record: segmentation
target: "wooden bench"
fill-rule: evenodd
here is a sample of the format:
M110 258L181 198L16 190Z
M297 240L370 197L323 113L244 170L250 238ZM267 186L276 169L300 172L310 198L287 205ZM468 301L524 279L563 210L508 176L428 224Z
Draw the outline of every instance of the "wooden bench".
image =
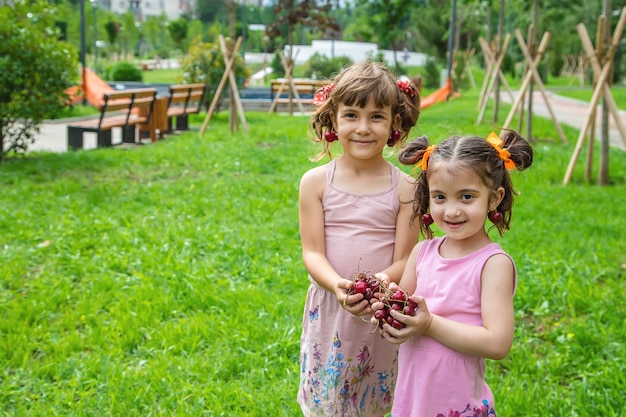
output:
M95 132L97 136L97 147L112 147L112 128L122 128L122 143L136 143L137 124L150 124L157 90L153 88L124 90L104 93L104 102L100 109L100 118L77 122L68 125L68 150L83 149L83 132ZM150 135L152 140L156 140L156 134L155 129L151 129Z
M188 130L189 126L188 121L189 114L194 114L199 113L202 105L206 89L206 84L202 83L190 84L171 85L169 88L169 96L166 116L168 120L168 132L173 131L173 118L176 118L176 130Z
M293 79L293 84L300 98L300 103L304 105L311 105L314 94L318 90L323 86L328 83L328 81L309 79ZM272 104L270 110L270 112L274 111L278 104L289 104L289 85L287 79L276 79L271 81L271 92ZM293 94L292 98L292 102L297 105L298 103L297 97Z

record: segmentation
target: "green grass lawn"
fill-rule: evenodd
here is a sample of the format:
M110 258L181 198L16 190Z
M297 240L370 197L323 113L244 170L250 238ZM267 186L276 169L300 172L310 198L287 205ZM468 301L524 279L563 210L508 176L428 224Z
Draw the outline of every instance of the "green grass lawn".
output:
M151 83L176 84L182 83L182 71L179 69L154 69L156 70L143 71L142 74L143 82L149 84Z
M214 115L203 138L197 134L205 115L192 118L192 131L151 145L56 154L34 154L0 163L0 416L297 416L298 358L302 312L308 282L301 258L298 228L297 200L299 177L314 164L307 159L317 151L306 136L307 117L247 112L250 134L229 134L227 111ZM618 416L626 414L626 238L626 152L610 150L610 186L601 187L584 179L585 148L579 159L570 185L561 185L578 131L564 127L571 144L561 144L550 120L533 121L535 164L526 172L512 174L518 192L511 231L497 240L515 258L520 276L515 301L517 327L513 347L506 360L488 362L488 381L494 391L500 416ZM498 128L488 122L476 127L478 93L472 91L455 100L426 108L413 135L426 134L436 142L457 133L485 135Z
M589 102L591 100L594 90L593 86L585 86L578 88L554 88L552 91L557 94L568 97ZM622 85L615 85L611 87L611 95L619 108L622 109L626 109L626 86ZM601 103L600 99L599 103Z

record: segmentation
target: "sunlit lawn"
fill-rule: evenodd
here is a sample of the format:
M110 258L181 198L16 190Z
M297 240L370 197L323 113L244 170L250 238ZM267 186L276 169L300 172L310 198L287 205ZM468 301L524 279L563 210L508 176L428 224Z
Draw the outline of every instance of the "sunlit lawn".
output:
M300 258L297 207L299 177L314 164L307 159L315 151L306 135L307 118L263 113L246 113L250 133L229 134L227 111L213 117L204 138L197 134L205 115L192 119L193 131L146 146L94 150L64 154L34 154L0 164L0 400L0 416L298 416L295 399L299 375L298 354L302 312L308 280ZM610 186L601 187L584 180L585 149L578 161L571 184L561 185L578 131L565 127L570 144L561 145L550 121L535 120L535 162L529 171L512 175L518 192L511 231L498 240L516 261L520 278L515 301L517 325L513 349L505 360L488 363L488 381L494 391L500 416L621 416L626 412L626 273L625 221L626 215L626 152L612 148L610 156ZM488 122L476 127L477 91L425 109L414 135L426 134L436 141L457 133L486 135L497 127Z

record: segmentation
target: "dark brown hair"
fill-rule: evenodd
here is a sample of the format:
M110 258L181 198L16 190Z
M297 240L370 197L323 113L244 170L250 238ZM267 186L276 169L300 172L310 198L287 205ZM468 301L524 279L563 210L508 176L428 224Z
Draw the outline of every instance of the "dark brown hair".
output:
M428 212L429 206L429 194L428 179L431 167L435 168L438 162L447 162L447 168L455 171L470 171L476 174L486 186L495 192L500 187L504 188L504 196L497 209L503 216L502 220L494 225L501 235L510 228L513 200L515 193L509 172L505 167L504 162L495 148L483 138L476 136L452 136L437 145L428 158L428 169L421 172L417 178L415 189L413 220L420 219L422 215ZM533 150L529 143L515 131L507 130L502 138L502 149L508 151L516 169L521 171L531 166L533 158ZM428 137L422 136L407 143L399 155L400 162L407 165L413 165L421 162L425 152L429 145ZM423 235L431 239L433 235L429 227L420 222L420 227Z
M330 143L324 139L324 133L334 129L332 116L337 114L338 105L342 103L349 106L356 105L363 108L371 97L377 107L391 106L392 116L400 115L400 126L393 126L402 132L400 139L396 144L403 145L411 129L417 122L419 115L420 100L418 91L411 85L414 95L406 94L398 89L396 78L385 65L377 62L360 62L346 68L328 83L334 83L334 87L325 101L316 107L309 124L312 141L323 143L323 150L314 160L320 160L326 155L333 157L330 153Z

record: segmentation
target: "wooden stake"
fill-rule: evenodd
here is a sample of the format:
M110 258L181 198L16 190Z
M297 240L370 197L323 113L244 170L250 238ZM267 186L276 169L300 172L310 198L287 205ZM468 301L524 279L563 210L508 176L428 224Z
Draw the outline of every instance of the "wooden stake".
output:
M544 101L553 121L553 123L563 143L567 143L567 139L557 119L554 111L547 96L544 85L538 72L537 66L531 56L519 29L515 29L515 34L518 40L519 45L527 60L528 67L537 86L543 97Z
M290 98L292 93L295 98L295 101L299 108L300 112L304 113L304 108L301 99L294 83L292 73L293 67L293 63L288 63L285 58L283 54L279 51L278 53L281 60L282 64L285 69L285 77L278 90L270 107L269 111L270 113L274 112L278 101L286 85L291 91ZM294 58L294 61L299 51L298 49ZM290 103L290 115L291 113L291 101Z
M229 77L229 74L232 69L237 52L241 44L242 39L243 38L239 37L236 42L232 54L228 60L226 56L224 56L224 60L227 62L225 70L214 94L214 96L200 131L200 136L204 135L210 119L215 109L216 105L220 98L221 93L227 78ZM221 34L220 37L224 37Z
M503 126L503 130L508 128L519 106L523 101L526 91L530 84L531 80L535 81L542 95L551 116L556 129L563 143L567 143L567 140L551 106L549 101L543 84L537 70L537 66L541 60L547 48L551 35L549 32L545 32L539 45L535 58L533 59L519 30L515 29L515 34L522 50L526 58L528 67L520 88L520 92L515 100L511 109ZM531 96L529 100L533 99Z
M499 77L510 95L511 101L513 101L514 97L507 81L500 68L510 41L510 34L506 34L502 49L496 60L492 67L492 72L486 93L481 99L482 106L478 117L477 124L482 122L487 105L489 97L493 91L496 77ZM495 59L489 50L489 49L487 50L491 60ZM484 39L480 38L478 42L484 43Z
M590 101L585 121L579 135L573 154L571 158L563 180L563 185L567 185L571 179L575 165L582 148L587 131L591 123L591 118L595 115L594 110L598 103L599 98L603 93L605 87L608 87L607 81L608 77L612 70L613 59L620 41L622 33L626 24L626 6L624 6L619 20L613 36L606 60L598 78L598 83L595 88ZM626 144L626 141L623 136L622 138Z
M236 78L233 70L228 72L229 81L231 89L231 107L234 101L234 103L238 113L245 132L247 135L249 133L247 124L245 119L243 106L242 105L236 81ZM229 56L229 60L237 55L235 49L230 57L229 53L223 36L220 36L219 39L221 49L223 54L225 58ZM231 135L233 132L231 129Z

